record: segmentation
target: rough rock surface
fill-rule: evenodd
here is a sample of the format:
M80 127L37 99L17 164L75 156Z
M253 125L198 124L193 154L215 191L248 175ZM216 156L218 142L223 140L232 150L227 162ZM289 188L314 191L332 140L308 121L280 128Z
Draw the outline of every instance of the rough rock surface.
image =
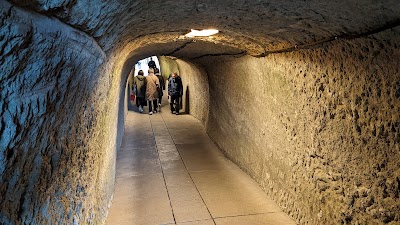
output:
M160 66L163 74L167 79L170 73L177 72L181 76L184 88L182 102L183 104L181 113L182 112L188 113L192 115L204 124L206 124L208 120L209 102L209 86L208 77L204 70L198 65L191 62L186 61L179 59L172 59L169 57L161 56L160 58L159 56ZM168 89L167 84L165 89Z
M397 60L400 56L400 29L393 30L350 41L340 41L305 50L281 54L274 54L264 58L243 57L236 59L229 57L215 57L211 60L203 59L200 63L204 65L209 76L210 86L210 112L207 127L210 136L228 156L259 182L266 192L272 195L285 211L302 224L400 224L400 218L400 115L400 68Z
M107 57L93 39L78 31L55 20L12 7L4 2L0 2L1 24L0 37L0 98L0 139L0 224L94 224L103 221L112 192L114 177L116 138L116 112L119 94L113 86L121 84L119 76L114 78L107 73L103 65Z
M147 38L154 34L161 34L165 41L176 39L191 29L203 29L212 27L221 30L221 34L215 37L215 42L245 50L252 54L261 54L267 51L277 50L315 42L343 35L353 35L366 32L395 23L400 23L399 16L400 4L398 0L373 1L369 0L357 1L353 0L349 1L313 0L308 1L298 0L285 1L277 0L262 1L264 0L250 1L236 0L222 1L206 0L200 1L182 0L168 1L162 0L146 1L142 0L128 1L103 0L99 1L87 0L10 0L16 4L25 7L29 7L41 13L54 16L94 37L106 52L118 46L112 43L126 44L141 37Z
M190 88L189 100L189 111L205 123L211 136L227 155L260 183L290 215L302 224L399 224L399 129L399 51L400 2L396 0L377 1L367 0L360 1L294 0L248 1L236 0L222 1L157 0L153 1L77 0L0 0L0 224L101 224L107 212L107 206L112 194L115 166L115 152L121 137L126 107L126 81L133 64L138 60L150 55L170 55L180 57L186 61L178 61L179 69ZM192 28L200 29L209 27L218 28L221 32L212 38L187 39L179 37ZM200 97L209 90L210 99Z
M176 62L175 58L163 56L159 56L161 57L158 57L162 74L166 80L167 80L172 73L177 72L179 75L179 68L177 63ZM167 88L167 82L166 84L166 90Z
M182 78L184 90L183 95L183 108L185 112L189 113L198 119L204 124L206 124L208 120L209 102L209 84L207 74L198 65L188 62L181 60L176 60L179 68L179 73Z

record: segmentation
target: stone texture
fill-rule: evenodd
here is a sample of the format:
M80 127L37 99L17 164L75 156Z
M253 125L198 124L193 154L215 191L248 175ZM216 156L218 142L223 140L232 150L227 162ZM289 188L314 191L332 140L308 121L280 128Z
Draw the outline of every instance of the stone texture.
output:
M117 135L117 115L119 93L115 87L119 87L121 77L114 78L107 73L102 63L106 61L105 54L92 38L56 20L13 7L1 0L0 59L0 132L0 209L0 224L94 224L103 221L107 211L107 206L112 194L115 169L115 154Z
M150 55L166 55L179 56L178 67L189 93L188 111L205 124L210 135L226 154L256 180L292 216L301 224L399 224L399 139L399 85L399 20L400 5L398 0L378 1L277 1L193 1L185 0L169 1L9 0L0 1L0 224L101 224L104 220L112 193L115 174L115 152L121 141L127 106L127 78L135 61ZM192 28L201 28L217 27L222 32L212 38L184 39L178 37Z
M173 58L164 56L158 57L159 61L162 74L165 78L167 80L171 74L175 72L179 72L178 64L176 62ZM168 89L167 85L167 81L166 84L166 90Z
M205 71L201 69L198 65L188 62L181 60L176 60L179 68L179 74L182 78L184 84L183 103L183 108L185 112L189 113L198 119L204 124L208 121L209 98L209 88L208 77Z
M255 179L279 203L282 208L302 224L398 224L400 220L399 213L400 205L399 198L400 184L399 163L400 131L399 115L400 109L399 80L400 68L396 60L400 56L399 41L399 28L356 40L335 42L310 49L282 54L274 54L264 58L244 57L230 60L226 57L217 57L201 60L209 75L210 87L210 111L207 129L212 138L228 156Z
M143 39L145 46L155 42L154 37L161 33L159 41L166 43L177 40L178 36L186 33L191 29L201 29L213 27L221 30L221 34L210 41L248 51L252 54L260 54L268 50L276 50L303 44L307 44L345 34L359 34L400 20L398 14L400 6L397 0L375 1L368 0L343 2L339 1L318 0L304 1L300 0L284 1L279 0L261 1L253 1L231 0L222 2L209 0L200 2L187 0L167 1L145 1L141 0L129 1L120 1L104 0L100 1L84 0L75 1L69 0L36 0L32 1L10 0L16 4L32 8L38 12L57 17L62 21L96 38L105 51L120 47L109 43L128 43L134 40Z
M184 112L192 115L202 122L204 125L208 119L209 97L209 86L208 77L206 73L201 66L193 63L192 62L170 57L161 56L159 59L162 72L163 76L167 78L171 73L176 72L181 76L183 84L184 89L182 102L183 104L182 108ZM166 81L166 92L168 89L168 85Z

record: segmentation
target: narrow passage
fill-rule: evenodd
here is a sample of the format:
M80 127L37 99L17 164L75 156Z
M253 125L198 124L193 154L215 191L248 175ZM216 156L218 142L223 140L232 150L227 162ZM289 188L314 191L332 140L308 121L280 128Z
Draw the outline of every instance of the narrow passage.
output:
M275 225L295 225L294 221L289 218L261 189L254 181L224 156L209 138L200 122L190 115L174 115L169 112L168 106L164 106L162 112L152 115L128 112L123 143L117 157L116 181L113 201L106 224L111 225L143 225L170 224L203 225L264 224Z

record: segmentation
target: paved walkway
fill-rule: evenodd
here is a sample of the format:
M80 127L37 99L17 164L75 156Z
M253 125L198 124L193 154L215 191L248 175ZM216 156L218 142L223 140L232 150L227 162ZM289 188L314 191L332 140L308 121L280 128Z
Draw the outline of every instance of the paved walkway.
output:
M114 197L106 224L111 225L149 225L166 224L199 225L232 225L239 224L296 225L293 221L268 197L254 181L229 160L225 158L209 138L200 122L190 115L181 115L177 116L170 113L167 107L164 107L162 112L150 116L130 111L127 116L124 139L122 146L118 153L117 160L116 180Z

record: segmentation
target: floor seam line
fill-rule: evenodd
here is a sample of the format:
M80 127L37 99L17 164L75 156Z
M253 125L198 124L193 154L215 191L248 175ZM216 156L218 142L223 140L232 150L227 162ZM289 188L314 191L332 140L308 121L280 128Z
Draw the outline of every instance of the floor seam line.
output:
M248 216L261 215L276 213L280 213L278 212L265 212L263 213L252 213L248 214L236 215L228 216L224 216L212 217L215 219L229 218L240 217Z
M165 125L172 140L175 146L183 164L185 167L186 171L188 174L190 178L193 183L194 187L195 187L197 192L202 200L211 218L214 224L215 225L216 225L216 223L204 199L195 183L188 169L187 168L186 164L183 159L177 147L174 139L171 134L170 130L161 113L160 115Z
M174 220L174 224L178 224L177 223L175 216L174 210L172 204L171 198L169 192L167 184L165 177L163 166L161 161L159 152L157 143L156 143L156 147L158 158L159 163L160 161L160 165L164 182L166 188L167 194L169 201L172 213L173 218ZM154 139L156 142L154 130L153 127L152 120L153 119L149 118L150 123L153 133Z

